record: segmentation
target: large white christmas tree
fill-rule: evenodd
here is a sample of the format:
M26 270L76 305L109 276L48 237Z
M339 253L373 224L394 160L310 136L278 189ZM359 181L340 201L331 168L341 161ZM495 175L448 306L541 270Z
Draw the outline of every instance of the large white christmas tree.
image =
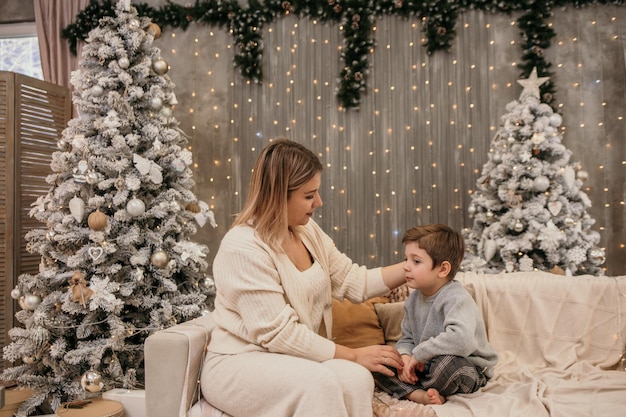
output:
M464 270L475 270L489 273L538 270L553 271L573 275L586 274L603 275L604 251L596 245L600 242L600 234L590 228L596 222L586 213L592 202L581 188L588 174L578 164L570 162L571 152L562 143L561 116L548 105L540 102L539 86L549 78L538 76L534 68L529 78L518 81L524 88L519 98L506 105L507 113L502 116L502 123L493 140L469 208L469 213L473 220L473 227L464 231L468 252L463 264Z
M10 329L11 343L3 349L4 359L16 363L0 375L0 379L13 381L35 392L18 410L19 415L27 415L38 409L55 410L64 402L97 395L105 389L141 387L143 382L143 342L150 333L212 310L213 280L207 273L207 247L189 239L213 215L206 205L198 201L192 189L192 153L186 148L187 139L171 112L176 101L168 65L152 42L161 30L147 18L140 18L127 2L120 1L114 17L105 17L91 33L84 48L79 69L72 74L73 96L79 115L68 123L52 159L52 174L46 178L52 189L37 200L30 213L46 226L27 233L28 249L42 256L38 274L22 274L12 294L22 308L15 316L23 326Z

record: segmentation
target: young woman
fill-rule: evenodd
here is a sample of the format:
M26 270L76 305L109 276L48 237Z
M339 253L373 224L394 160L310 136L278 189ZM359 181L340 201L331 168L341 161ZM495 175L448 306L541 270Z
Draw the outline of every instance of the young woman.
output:
M384 293L404 283L403 263L372 269L355 264L336 248L332 240L312 219L315 210L323 205L320 192L322 164L316 155L300 144L283 138L272 142L263 150L255 164L245 205L221 243L212 267L217 290L213 315L216 322L202 374L203 395L212 405L236 417L366 417L372 415L373 371L393 375L385 365L402 370L403 362L396 350L390 346L378 345L354 349L335 344L332 339L332 299L348 299L356 303Z

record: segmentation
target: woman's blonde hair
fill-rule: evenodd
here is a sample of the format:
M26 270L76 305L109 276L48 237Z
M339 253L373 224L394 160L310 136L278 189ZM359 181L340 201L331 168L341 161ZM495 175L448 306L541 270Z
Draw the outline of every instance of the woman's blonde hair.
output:
M277 138L264 148L256 161L250 181L247 197L244 207L235 220L232 226L244 224L251 224L259 237L262 240L275 250L280 251L283 238L288 227L288 215L287 204L290 193L303 185L314 177L318 172L322 171L323 166L318 157L306 147L296 142L283 138Z

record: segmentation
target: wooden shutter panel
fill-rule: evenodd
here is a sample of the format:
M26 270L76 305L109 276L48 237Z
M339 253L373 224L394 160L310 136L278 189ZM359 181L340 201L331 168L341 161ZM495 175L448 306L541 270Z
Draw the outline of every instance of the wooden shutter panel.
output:
M31 205L39 196L47 193L50 188L45 179L51 172L50 166L52 153L57 150L56 144L72 115L71 93L69 89L19 74L0 71L0 292L0 345L5 346L9 341L7 331L15 325L14 316L17 306L9 295L21 273L37 273L39 268L40 255L27 253L25 235L30 229L45 227L42 223L28 215ZM0 361L0 370L10 365Z

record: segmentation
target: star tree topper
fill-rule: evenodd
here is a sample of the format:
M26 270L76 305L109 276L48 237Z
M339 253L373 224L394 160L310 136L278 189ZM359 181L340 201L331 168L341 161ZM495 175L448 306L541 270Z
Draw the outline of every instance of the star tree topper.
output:
M549 79L549 77L538 77L536 68L534 66L528 79L521 79L517 82L524 87L524 89L521 94L520 97L527 95L531 95L537 98L540 98L540 91L539 87Z

